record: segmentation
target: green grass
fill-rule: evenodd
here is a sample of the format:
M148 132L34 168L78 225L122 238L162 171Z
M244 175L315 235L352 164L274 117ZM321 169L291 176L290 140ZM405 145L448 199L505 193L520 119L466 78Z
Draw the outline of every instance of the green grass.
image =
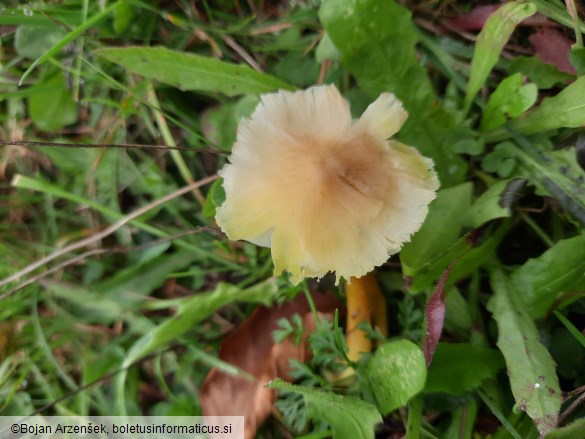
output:
M576 74L563 73L535 58L520 58L532 50L527 37L537 29L515 24L538 11L556 23L563 34L575 42L574 29L585 29L582 17L574 19L561 1L549 0L507 4L503 14L493 16L474 45L456 33L430 32L441 27L441 18L470 11L466 2L379 2L309 1L276 7L270 2L160 2L66 0L41 2L4 2L0 14L0 235L0 415L58 414L101 415L201 415L200 388L212 367L246 378L247 372L218 358L220 343L261 305L269 307L290 301L301 289L290 287L285 276L273 278L270 251L245 242L231 243L216 227L213 216L224 195L216 178L235 140L238 120L251 114L263 92L306 88L321 81L335 84L350 103L355 118L382 92L396 93L410 114L398 138L434 160L442 185L424 225L402 252L376 271L388 308L391 334L384 347L358 361L354 381L339 386L330 373L347 365L342 321L321 322L308 340L314 357L293 367L294 386L278 382L280 417L270 417L257 433L258 438L284 437L283 428L298 437L374 438L372 426L384 420L378 431L420 437L524 437L572 438L585 419L584 405L570 405L583 394L585 371L585 172L575 154L585 123L585 84L581 38L572 51ZM442 341L430 369L423 367L425 304L445 269L457 260L446 283L446 315ZM292 316L280 321L276 336L300 339L302 320ZM21 140L76 145L6 145ZM557 416L569 427L552 432ZM414 366L404 369L391 364L398 359ZM133 145L93 148L84 145ZM344 286L332 288L343 298ZM156 150L135 145L160 145ZM337 411L326 411L333 400Z

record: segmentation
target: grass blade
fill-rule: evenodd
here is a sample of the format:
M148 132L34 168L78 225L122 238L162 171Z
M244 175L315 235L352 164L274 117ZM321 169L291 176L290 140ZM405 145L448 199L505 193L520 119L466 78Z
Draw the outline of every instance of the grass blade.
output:
M584 348L585 346L585 337L565 316L558 311L555 310L554 313L555 315L567 329Z
M36 67L50 58L84 32L106 17L119 6L119 2L111 4L111 5L82 24L65 36L43 55L32 63L22 76L18 85L21 86L25 80Z

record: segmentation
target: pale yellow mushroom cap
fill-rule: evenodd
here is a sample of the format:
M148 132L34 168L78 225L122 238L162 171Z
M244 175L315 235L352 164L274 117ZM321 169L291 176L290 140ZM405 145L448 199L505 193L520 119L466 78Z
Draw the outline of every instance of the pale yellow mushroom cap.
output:
M306 277L321 277L330 272L336 272L337 279L362 276L383 263L393 254L420 228L439 185L432 161L422 156L413 148L389 139L397 133L408 116L401 103L391 93L384 93L368 107L359 120L352 120L348 104L333 85L310 88L305 91L265 94L251 118L240 122L237 139L228 164L220 171L227 198L217 212L217 222L230 239L247 241L271 248L276 274L285 270L291 273L291 282L296 284Z

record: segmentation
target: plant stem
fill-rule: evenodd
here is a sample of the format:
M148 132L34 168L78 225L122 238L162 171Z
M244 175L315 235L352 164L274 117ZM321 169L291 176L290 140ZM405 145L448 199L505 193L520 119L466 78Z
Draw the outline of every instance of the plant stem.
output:
M574 21L570 18L560 2L556 3L549 2L546 0L531 0L538 8L538 12L555 21L568 27L570 27ZM577 20L577 27L580 31L585 32L585 24Z
M478 395L494 415L499 420L502 425L510 434L514 439L522 439L520 435L514 428L512 425L504 415L488 397L479 389L477 392Z
M352 277L346 288L347 308L346 337L348 352L348 357L353 361L358 361L362 354L372 352L372 343L368 336L365 332L358 328L358 324L363 321L370 322L371 320L373 305L373 300L370 282L368 282L368 276L375 276L371 273L363 277L358 278Z
M408 421L406 435L406 439L419 439L422 419L423 397L421 393L412 399L409 404Z
M575 5L574 0L564 0L568 11L571 16L574 30L575 32L576 43L573 48L583 48L583 40L582 35L579 24L579 19L577 9Z
M77 49L78 51L78 55L75 60L74 72L73 81L73 88L72 97L75 102L79 102L79 93L81 82L81 66L85 40L83 36L80 37ZM86 24L89 5L89 0L83 0L82 5L82 24Z
M164 143L169 146L176 147L177 145L171 133L165 118L162 113L161 107L153 87L150 83L147 97L148 103L153 107L153 112L159 131ZM178 150L170 150L170 154L182 177L187 184L192 184L194 180L182 156ZM202 206L205 202L205 198L198 187L192 191L195 197Z
M549 236L529 215L524 212L520 212L520 216L541 239L550 249L554 244L553 240Z

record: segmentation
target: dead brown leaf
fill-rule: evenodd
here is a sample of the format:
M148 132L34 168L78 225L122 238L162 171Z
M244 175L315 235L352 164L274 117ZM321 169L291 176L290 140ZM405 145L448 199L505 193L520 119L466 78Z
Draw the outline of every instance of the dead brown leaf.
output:
M458 16L448 20L446 22L449 27L455 28L461 31L473 31L482 29L488 17L503 5L497 4L493 5L483 5L475 7L473 10L466 14Z
M276 397L275 391L264 387L265 383L278 377L290 381L288 366L291 359L306 361L311 356L305 342L308 336L315 328L315 323L305 296L300 293L294 300L275 308L258 307L249 318L223 340L220 350L220 359L236 366L257 378L254 382L241 377L232 376L215 369L210 371L200 391L201 404L204 416L245 416L245 439L253 439L258 428L269 415ZM292 317L296 313L302 317L305 330L302 342L297 346L290 339L275 345L272 335L279 319ZM322 318L330 318L335 309L340 307L340 302L330 293L322 294L314 293L313 297L318 311Z
M556 66L559 71L575 75L576 71L569 61L569 55L573 42L568 38L559 30L555 28L545 27L541 27L528 38L535 50L536 54L544 63L557 65Z

